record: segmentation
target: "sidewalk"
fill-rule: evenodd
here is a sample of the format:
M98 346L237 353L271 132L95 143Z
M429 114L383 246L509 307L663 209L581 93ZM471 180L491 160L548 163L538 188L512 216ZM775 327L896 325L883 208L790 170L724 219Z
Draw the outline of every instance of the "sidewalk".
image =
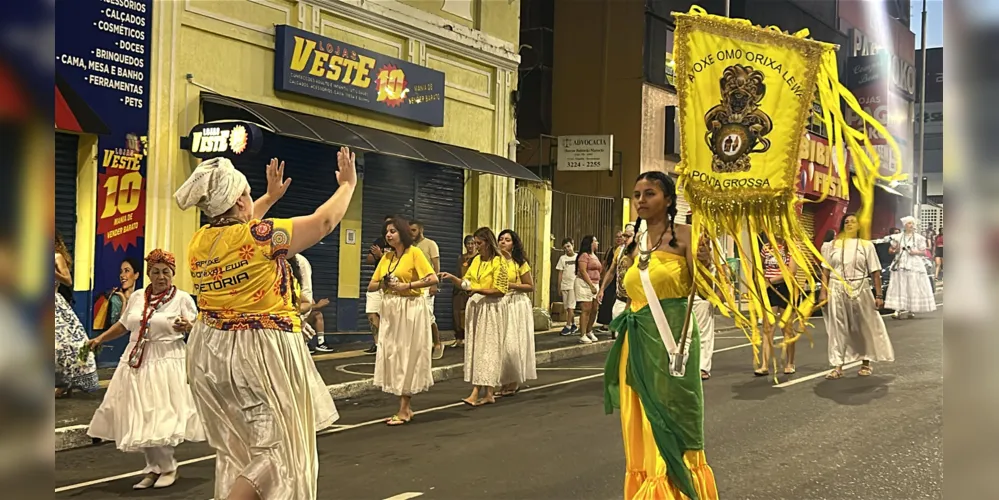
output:
M319 372L334 399L338 402L378 389L372 385L375 357L362 352L370 346L370 341L335 345L339 352L313 355L313 359ZM55 450L60 451L97 444L86 434L89 421L105 396L107 384L115 369L100 369L99 373L102 389L93 393L76 393L70 398L55 400ZM561 336L558 332L562 329L560 324L557 328L544 332L538 332L534 338L538 365L566 359L571 359L607 351L613 343L607 334L598 334L600 341L592 344L579 344L579 335ZM432 361L434 380L438 382L463 377L464 348L446 348L442 359ZM731 319L716 314L716 331L728 330L734 326ZM453 332L441 332L442 340L447 345L453 340Z

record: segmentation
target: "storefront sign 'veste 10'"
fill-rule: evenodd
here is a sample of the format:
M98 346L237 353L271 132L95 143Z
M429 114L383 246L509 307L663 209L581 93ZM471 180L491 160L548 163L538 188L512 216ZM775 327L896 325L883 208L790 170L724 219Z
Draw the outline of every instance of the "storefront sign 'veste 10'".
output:
M562 136L558 138L557 161L557 171L611 171L613 167L613 135L580 135L578 136Z
M258 127L250 123L234 122L219 123L214 122L195 126L188 137L182 143L182 147L191 151L192 154L198 157L208 157L221 156L233 158L256 152L260 149L262 133ZM189 141L189 145L183 143Z

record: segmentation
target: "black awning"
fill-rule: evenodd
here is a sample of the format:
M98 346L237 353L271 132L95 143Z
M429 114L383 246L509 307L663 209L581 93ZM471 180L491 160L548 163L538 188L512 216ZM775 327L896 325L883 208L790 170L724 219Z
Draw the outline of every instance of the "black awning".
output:
M387 132L367 127L282 109L211 93L201 93L201 101L232 108L251 115L260 123L279 135L336 145L341 145L360 150L507 177L541 183L540 178L525 167L503 157L459 147Z

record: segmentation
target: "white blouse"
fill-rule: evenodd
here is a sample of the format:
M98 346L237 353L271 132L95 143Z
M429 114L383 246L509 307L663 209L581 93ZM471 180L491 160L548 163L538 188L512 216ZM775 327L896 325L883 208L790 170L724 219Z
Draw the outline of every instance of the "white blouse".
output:
M193 323L198 315L195 303L191 295L178 289L174 297L168 302L159 306L153 313L150 319L146 337L150 341L169 342L183 339L184 334L174 330L173 325L177 317L182 317ZM122 313L119 321L130 333L130 342L137 341L146 301L144 289L139 289L132 293Z
M905 270L915 270L924 269L925 253L928 248L927 241L925 237L917 233L909 234L903 232L889 236L892 246L897 248L898 269ZM919 255L912 255L904 249L908 247L911 250L919 251Z
M882 269L875 247L871 241L852 238L850 239L838 239L822 246L822 255L834 271L840 273L845 281L858 281L868 277L871 273ZM835 274L829 279L832 280Z

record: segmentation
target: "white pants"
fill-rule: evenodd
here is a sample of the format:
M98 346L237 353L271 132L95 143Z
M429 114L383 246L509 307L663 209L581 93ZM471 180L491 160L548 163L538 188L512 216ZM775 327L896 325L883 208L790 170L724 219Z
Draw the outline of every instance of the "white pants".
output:
M617 299L614 304L612 310L612 320L615 319L625 311L626 307L626 302L619 299Z
M434 312L435 300L435 296L427 294L426 298L430 320L430 325L436 325L436 318Z
M177 463L174 457L174 448L168 446L160 447L142 448L143 453L146 461L146 466L142 473L146 474L150 473L161 474L177 471Z
M373 292L366 292L366 299L365 310L366 314L379 314L383 295L383 290L377 290Z
M712 359L714 344L714 325L713 308L710 302L695 296L692 311L700 333L700 369L706 372L710 373L712 364Z

